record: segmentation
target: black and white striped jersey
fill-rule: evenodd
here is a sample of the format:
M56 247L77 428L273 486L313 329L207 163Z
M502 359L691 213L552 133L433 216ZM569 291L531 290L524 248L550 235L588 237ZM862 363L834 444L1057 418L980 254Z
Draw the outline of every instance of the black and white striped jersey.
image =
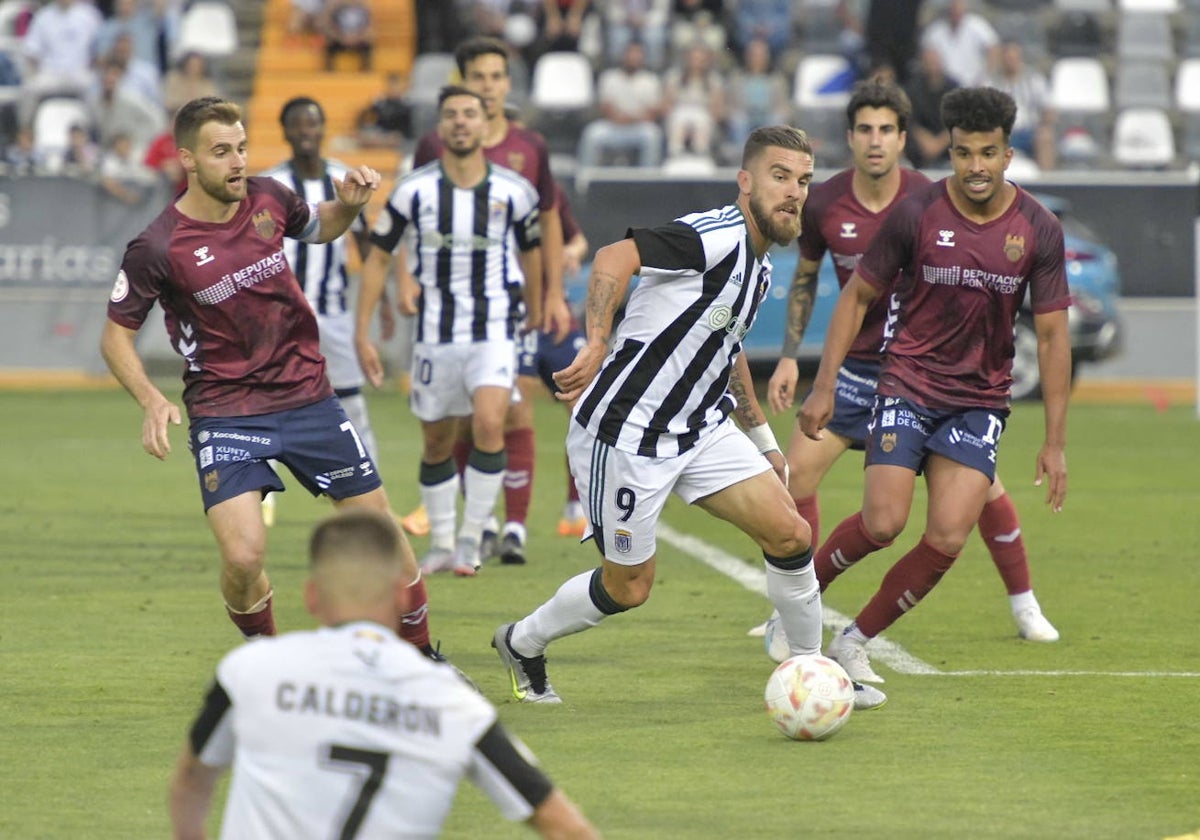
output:
M439 836L463 778L476 785L509 820L527 820L551 792L553 783L536 767L536 759L497 722L495 709L450 668L431 662L386 627L365 620L256 640L225 655L189 734L192 752L208 767L233 767L221 838L431 838Z
M770 259L756 259L741 211L735 204L687 216L663 226L629 231L639 251L641 271L603 365L577 404L574 419L600 440L623 451L651 457L672 457L687 451L728 417L736 402L727 389L733 362L770 284Z
M288 238L284 238L284 251L290 266L304 290L305 296L317 314L330 316L344 314L348 308L347 291L349 283L346 266L349 247L353 247L352 237L366 229L366 219L361 213L346 233L329 243L311 244ZM337 160L325 160L325 174L320 179L304 179L288 160L263 173L290 188L309 203L318 203L336 198L332 179L344 179L350 168Z
M537 191L525 178L509 169L489 164L486 178L473 188L458 188L446 177L438 160L412 171L397 183L371 233L371 242L393 254L399 248L406 226L413 225L416 234L414 276L421 285L416 340L427 343L465 343L512 338L521 312L521 288L525 282L516 253L540 246Z

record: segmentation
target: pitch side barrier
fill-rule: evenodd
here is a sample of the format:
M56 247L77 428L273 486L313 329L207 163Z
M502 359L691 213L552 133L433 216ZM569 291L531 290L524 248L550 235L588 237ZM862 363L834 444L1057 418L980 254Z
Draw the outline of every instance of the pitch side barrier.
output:
M1124 297L1192 297L1195 293L1196 220L1200 215L1200 165L1187 170L1156 172L1101 171L1064 171L1012 180L1031 190L1061 197L1070 202L1072 216L1092 229L1118 256ZM578 217L590 241L597 246L623 237L627 228L658 224L665 218L734 201L736 169L718 169L710 175L666 180L659 172L626 167L579 169L574 175L572 201ZM820 182L835 172L818 168L815 179ZM940 178L948 172L927 171L930 178Z
M0 176L0 336L0 372L66 371L94 375L105 371L97 349L108 297L128 241L138 234L162 209L171 196L166 188L151 189L137 205L127 205L113 198L93 182L76 178L52 176Z

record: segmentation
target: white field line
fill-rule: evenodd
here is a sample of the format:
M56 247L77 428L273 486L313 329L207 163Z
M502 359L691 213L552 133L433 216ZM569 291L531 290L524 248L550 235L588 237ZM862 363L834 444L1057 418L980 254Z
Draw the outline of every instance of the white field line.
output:
M1131 671L1113 672L1082 670L965 670L943 671L914 656L902 647L881 635L869 642L869 650L872 660L885 664L897 672L905 674L951 676L1039 676L1169 677L1200 678L1200 672L1139 672ZM657 526L657 538L696 559L751 591L767 597L765 570L749 565L742 560L702 540L675 530L660 519ZM824 604L822 622L833 631L841 631L852 619Z

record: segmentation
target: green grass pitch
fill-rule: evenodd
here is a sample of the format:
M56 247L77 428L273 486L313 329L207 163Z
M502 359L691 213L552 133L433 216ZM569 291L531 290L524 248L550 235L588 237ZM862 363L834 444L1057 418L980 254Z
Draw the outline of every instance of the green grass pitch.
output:
M825 743L792 743L777 734L762 710L762 688L773 665L746 631L770 610L764 598L662 540L655 593L644 607L553 646L548 669L565 705L547 708L509 703L506 679L487 644L494 628L539 604L568 576L595 565L594 550L554 534L563 496L565 411L546 400L538 404L538 459L527 566L488 566L477 579L431 579L431 630L455 663L472 675L551 774L611 839L838 837L909 838L1165 838L1200 829L1200 610L1200 425L1188 407L1074 405L1068 450L1070 492L1062 514L1048 513L1031 479L1042 428L1040 406L1018 406L1002 442L1001 473L1022 514L1036 593L1064 638L1054 645L1018 641L999 579L977 538L931 596L885 635L936 673L907 673L879 663L891 701L880 711L856 714L836 737ZM140 451L140 411L122 391L0 392L4 488L0 498L0 723L0 838L99 839L168 837L165 790L172 764L214 665L239 639L220 606L214 545L203 518L182 430L173 430L174 455L162 464ZM282 496L268 551L281 630L309 627L300 599L307 532L331 508L294 488ZM383 473L397 511L415 505L419 431L398 392L370 396ZM922 491L907 530L894 546L842 577L826 596L830 607L851 615L866 601L886 567L918 538L924 517ZM672 502L664 518L671 527L761 570L761 559L748 538L694 509ZM503 824L483 796L464 785L444 835L451 838L531 837L525 826ZM823 531L858 508L861 463L847 455L821 489ZM790 416L772 420L781 442L790 433Z

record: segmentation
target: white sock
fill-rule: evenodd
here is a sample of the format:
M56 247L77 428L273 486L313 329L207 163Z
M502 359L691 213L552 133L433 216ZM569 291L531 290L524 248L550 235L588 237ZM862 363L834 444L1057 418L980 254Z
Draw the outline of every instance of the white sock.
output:
M523 546L526 540L526 526L522 523L514 521L510 521L505 523L503 531L503 536L507 536L511 534L515 535Z
M567 502L564 507L563 518L572 521L584 518L584 509L581 501L576 500Z
M454 530L457 512L458 477L456 475L440 483L433 485L420 484L420 495L427 512L430 525L431 548L454 549Z
M534 656L541 655L550 642L562 637L583 631L599 623L608 616L597 608L590 597L590 587L594 570L589 570L575 576L564 582L552 597L526 617L515 624L511 639L512 647L523 656Z
M339 398L344 410L353 424L363 446L371 458L378 466L378 451L375 438L370 422L365 397L361 393L351 396Z
M822 608L821 595L813 563L809 562L800 569L793 571L782 570L766 562L767 593L780 616L781 624L787 638L791 655L816 654L820 652L822 639Z
M472 539L479 542L485 524L491 515L503 484L504 472L483 472L468 464L464 473L465 498L462 524L459 531L460 539Z
M860 645L866 645L870 639L857 627L856 623L852 623L840 634L846 637L851 641Z
M1030 607L1041 610L1039 604L1032 590L1011 595L1009 597L1011 609L1014 614Z

